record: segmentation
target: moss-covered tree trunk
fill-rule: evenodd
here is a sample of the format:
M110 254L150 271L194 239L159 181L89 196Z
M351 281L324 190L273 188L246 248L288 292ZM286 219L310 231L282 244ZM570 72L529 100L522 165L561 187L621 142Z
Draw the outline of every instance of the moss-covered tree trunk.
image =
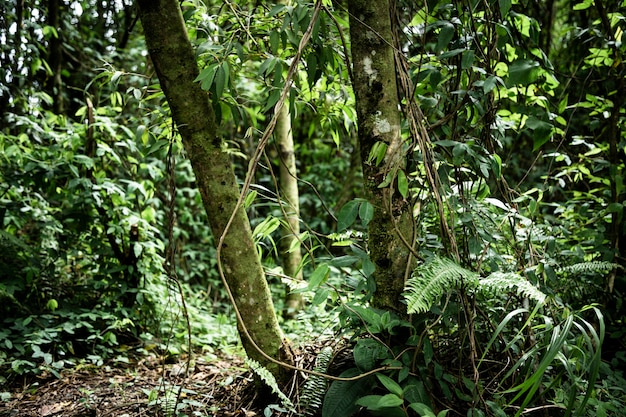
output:
M374 206L374 216L368 227L370 256L376 267L374 274L376 289L373 300L374 306L406 313L405 307L399 303L411 262L410 251L406 244L412 244L413 226L409 206L397 190L397 174L405 165L405 151L401 135L401 118L396 78L389 0L349 0L351 48L354 72L353 87L355 92L358 123L358 136L363 170L365 190L368 199ZM377 164L377 156L381 148L385 157ZM382 186L386 178L392 181L386 186Z
M198 74L198 67L177 0L138 0L139 11L148 50L184 145L192 164L199 190L209 219L212 232L216 239L223 235L231 215L236 211L234 218L223 240L221 261L226 279L232 291L244 324L255 343L270 357L290 361L289 350L278 325L269 289L255 248L247 215L242 207L236 207L240 193L229 156L221 150L221 140L216 133L215 117L207 95L194 80ZM243 345L248 355L262 364L281 380L286 376L284 371L261 355L240 330Z
M279 113L274 133L279 150L280 162L280 185L281 195L286 204L284 208L285 220L282 231L281 245L284 274L296 280L303 280L301 265L302 258L300 241L299 204L299 196L296 167L295 153L291 123L291 116L288 105L284 105ZM298 311L302 308L303 300L300 293L293 293L288 290L285 302L285 313L287 317L293 318Z

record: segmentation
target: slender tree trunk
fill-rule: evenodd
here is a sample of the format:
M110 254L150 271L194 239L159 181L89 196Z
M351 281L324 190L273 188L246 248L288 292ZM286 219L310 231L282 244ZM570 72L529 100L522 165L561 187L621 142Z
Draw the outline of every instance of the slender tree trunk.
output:
M299 206L299 196L294 145L291 124L291 117L287 103L281 108L274 133L278 144L280 157L280 185L281 195L286 204L283 209L286 216L282 231L282 257L284 274L296 280L303 280L301 265L302 258L300 241ZM285 316L292 318L303 307L303 301L301 294L288 291L285 302Z
M221 150L221 140L216 134L215 117L207 95L194 80L199 73L194 54L177 0L139 0L140 17L145 35L147 47L162 88L183 141L186 152L190 158L204 206L210 220L211 229L216 239L223 235L231 215L235 212L234 218L223 241L221 260L225 276L243 320L240 324L240 332L243 345L248 355L262 364L282 382L288 373L268 360L258 352L242 330L241 325L245 325L254 342L271 358L291 361L290 351L278 325L269 289L255 248L247 215L242 207L236 208L240 193L229 156Z
M409 206L397 191L397 174L405 166L405 152L401 135L401 119L396 78L389 0L349 0L351 46L354 71L353 87L355 92L358 123L358 135L364 179L365 191L368 199L374 206L374 216L369 225L369 249L371 259L376 266L374 277L376 288L373 300L374 306L397 311L402 314L407 312L399 302L404 288L405 279L411 263L410 251L405 243L411 244L413 227ZM380 146L384 143L384 157L378 165L374 154ZM389 185L381 187L386 178L392 179Z
M51 36L49 43L48 54L48 63L52 71L52 80L48 82L48 89L50 96L54 99L53 110L54 114L63 114L65 109L63 98L63 89L62 68L63 60L60 24L60 0L48 0L48 8L47 23L57 31L58 36Z

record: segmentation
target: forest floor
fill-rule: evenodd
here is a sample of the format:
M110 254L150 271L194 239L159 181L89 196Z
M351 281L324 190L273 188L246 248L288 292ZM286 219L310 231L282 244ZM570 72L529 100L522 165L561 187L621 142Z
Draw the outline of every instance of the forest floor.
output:
M0 403L0 417L98 417L113 416L118 417L163 416L178 403L179 411L190 416L196 415L209 416L263 416L263 409L257 406L254 375L240 357L212 356L214 357L199 356L194 358L189 374L185 376L186 361L166 363L154 357L141 358L131 363L116 363L97 367L91 366L67 370L58 377L48 374L22 381L12 380L12 386L5 387L0 391L10 392L11 396Z

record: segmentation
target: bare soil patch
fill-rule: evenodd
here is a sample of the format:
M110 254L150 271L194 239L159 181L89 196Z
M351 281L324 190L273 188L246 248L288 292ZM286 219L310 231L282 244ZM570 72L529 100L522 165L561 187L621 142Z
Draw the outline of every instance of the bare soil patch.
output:
M263 415L262 410L254 410L255 394L254 376L239 357L195 357L189 374L185 375L185 361L166 364L156 358L144 358L131 364L123 363L111 364L99 367L89 366L65 371L59 378L47 374L33 379L13 382L13 386L1 390L11 392L11 399L0 404L0 417L51 417L55 416L72 417L99 417L114 416L119 417L162 416L179 404L180 411L187 415L220 416L250 416Z

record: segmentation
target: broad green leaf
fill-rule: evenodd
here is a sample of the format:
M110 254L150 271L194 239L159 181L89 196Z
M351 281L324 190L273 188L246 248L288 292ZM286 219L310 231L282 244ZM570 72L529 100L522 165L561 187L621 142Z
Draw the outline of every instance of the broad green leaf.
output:
M487 94L492 91L496 84L497 77L495 76L488 76L490 77L486 78L483 84L483 94Z
M422 381L415 381L415 383L409 385L404 388L404 398L406 402L413 403L418 403L429 404L430 402L429 394L427 392Z
M577 11L584 10L585 10L589 8L593 5L593 0L583 0L583 1L573 6L573 10Z
M532 135L534 144L533 149L535 151L539 149L543 145L551 138L552 134L553 128L552 124L541 120L534 116L530 116L525 123L525 127L533 131Z
M358 215L360 202L357 200L352 200L344 205L339 212L337 216L337 231L340 232L345 230L352 225L355 221Z
M329 388L325 396L322 409L322 417L343 417L350 416L357 412L359 407L356 403L357 400L372 390L374 381L373 376L366 377L350 381L334 381ZM357 375L361 372L357 369L353 368L342 373L340 376L345 377L352 377Z
M513 62L509 67L509 78L508 76L509 85L527 85L535 81L536 81L540 67L539 63L536 60L520 59Z
M359 216L363 225L367 226L372 219L373 218L374 210L373 205L367 201L364 201L360 203L359 210Z
M58 301L55 299L49 299L46 305L47 309L51 311L55 311L58 307Z
M375 161L375 165L378 166L383 160L386 154L387 148L387 144L383 142L378 141L373 145L367 160L368 163L371 163Z
M455 26L449 22L445 21L441 23L441 28L437 40L436 50L437 52L441 51L446 48L454 36L455 32Z
M316 54L312 52L308 55L306 59L307 69L307 79L310 86L313 86L317 80L318 68L318 60Z
M398 407L404 403L403 399L394 394L386 394L381 397L378 402L378 409L394 407Z
M406 199L408 194L408 181L406 175L402 169L398 170L398 190L402 196L402 197Z
M321 304L328 299L328 297L330 294L330 290L327 288L319 288L315 293L315 294L311 302L312 305L319 305Z
M383 374L375 374L378 379L389 392L396 395L398 397L403 398L403 389L399 384L389 377Z
M244 208L249 208L253 203L258 193L254 190L251 190L246 196L244 202Z
M139 258L141 255L143 251L143 247L140 242L135 242L133 246L133 252L136 258Z
M221 67L223 70L225 79L224 82L225 87L227 87L229 85L230 81L230 66L228 62L228 60L224 60L221 66Z
M510 0L499 0L499 3L501 16L504 20L506 18L510 10L512 5L512 1Z
M410 408L417 412L420 416L425 417L436 417L436 416L430 407L422 403L412 403L409 405L409 409Z
M474 62L475 56L475 54L473 50L468 50L462 53L461 68L464 69L470 69L472 66Z
M264 107L264 111L267 111L275 106L279 100L281 95L281 90L276 88L271 91L271 92Z
M272 56L270 56L260 66L258 71L259 75L264 76L268 75L272 73L277 62L277 58Z
M370 410L375 411L379 410L380 409L379 404L379 402L382 397L381 395L366 395L366 396L359 398L356 402L356 404L364 407Z
M500 179L502 171L502 161L499 155L495 154L491 155L491 169L494 174L496 179Z
M274 30L270 32L270 46L272 53L276 54L277 55L278 53L280 41L280 35L278 31Z
M360 370L365 372L373 369L378 361L388 357L388 352L386 347L374 339L359 339L353 351L355 363Z
M367 258L362 261L362 271L366 278L372 275L376 268L374 263L368 258Z
M458 48L453 50L447 51L438 56L440 60L441 58L441 60L450 58L460 54L466 51L466 49L462 48Z
M312 274L309 279L308 289L313 289L318 288L321 283L329 276L330 270L329 266L325 263L319 265Z
M225 72L223 66L219 66L216 71L214 83L215 83L215 91L216 97L217 99L221 98L225 88L227 77Z

